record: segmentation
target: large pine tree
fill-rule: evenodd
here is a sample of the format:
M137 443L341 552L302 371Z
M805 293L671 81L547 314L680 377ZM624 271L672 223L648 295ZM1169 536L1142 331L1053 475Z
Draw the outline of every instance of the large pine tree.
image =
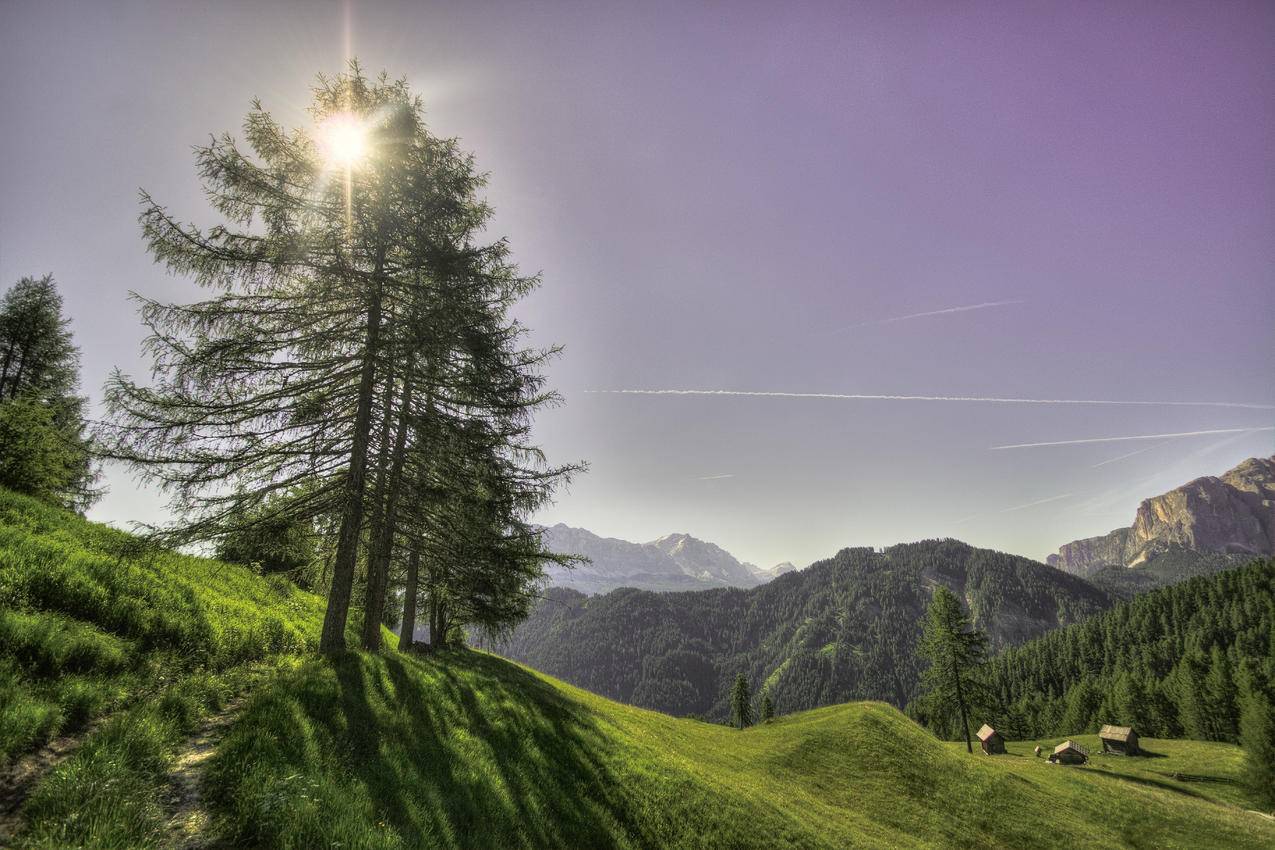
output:
M955 712L959 718L959 731L963 736L969 752L973 751L970 733L969 713L976 696L976 675L985 657L987 642L983 633L973 628L959 601L951 591L940 585L936 589L928 610L920 651L931 662L924 675L927 694L926 699L932 710Z
M427 479L447 445L429 443L432 436L481 434L510 491L543 496L571 470L549 468L525 439L534 410L557 399L544 386L540 368L556 351L526 349L507 310L538 281L518 274L504 242L481 242L491 211L476 195L485 179L453 141L435 138L423 124L421 105L403 81L368 80L354 64L347 75L319 79L311 112L315 129L287 131L256 103L244 124L246 150L227 134L197 150L200 175L223 223L206 230L182 223L145 195L142 227L155 259L213 292L210 298L193 304L163 304L139 297L156 380L149 388L116 373L107 390L116 425L110 435L114 453L170 489L186 522L168 534L185 539L214 539L242 531L245 516L304 522L333 531L323 574L329 601L320 642L324 652L341 649L359 572L363 590L362 644L377 648L392 571L436 529L404 530L412 519L429 520L417 503L434 493ZM521 578L538 573L538 546L522 566ZM451 495L479 486L470 479L453 485ZM303 497L271 500L304 484ZM521 517L530 498L502 518ZM508 525L487 528L489 535L506 536Z

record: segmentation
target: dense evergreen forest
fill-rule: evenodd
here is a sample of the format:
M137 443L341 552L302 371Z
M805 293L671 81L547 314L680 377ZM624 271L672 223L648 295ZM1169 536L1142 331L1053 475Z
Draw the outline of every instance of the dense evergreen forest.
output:
M1088 576L1087 580L1117 599L1128 599L1154 589L1169 586L1199 576L1208 576L1240 566L1252 560L1252 555L1197 551L1178 546L1172 546L1134 568L1118 567L1106 567Z
M757 588L662 593L625 589L594 597L556 587L498 649L506 655L605 696L677 714L697 714L719 719L728 716L727 691L738 673L745 673L759 702L769 693L780 714L852 699L880 699L901 707L916 696L923 663L916 654L923 615L934 585L947 586L969 605L975 624L987 632L993 649L1011 646L1108 608L1111 598L1082 579L1027 559L946 540L897 545L880 552L867 548L844 549L831 558Z
M1056 630L998 655L981 673L992 705L983 708L996 716L998 727L1015 737L1031 738L1094 731L1102 722L1134 726L1143 736L1188 738L1233 742L1240 739L1245 704L1252 700L1269 700L1275 681L1275 560L1268 560L1149 592L1082 623ZM952 734L950 718L925 716L924 706L913 706L913 713L941 734Z

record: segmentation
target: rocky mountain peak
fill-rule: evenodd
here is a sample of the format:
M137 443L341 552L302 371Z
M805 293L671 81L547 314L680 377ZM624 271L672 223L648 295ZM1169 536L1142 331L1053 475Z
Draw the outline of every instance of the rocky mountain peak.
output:
M1246 555L1275 554L1275 458L1249 458L1221 476L1203 476L1158 496L1142 501L1130 527L1115 530L1105 535L1074 541L1065 545L1046 561L1056 567L1085 577L1105 567L1136 567L1169 550Z
M586 530L559 523L544 530L544 540L549 549L560 553L583 555L591 560L572 569L553 566L547 568L549 583L590 593L604 592L620 587L632 587L651 590L692 590L719 587L752 587L769 580L778 574L761 570L742 563L721 547L685 533L670 534L648 543L638 543L612 538L601 537Z

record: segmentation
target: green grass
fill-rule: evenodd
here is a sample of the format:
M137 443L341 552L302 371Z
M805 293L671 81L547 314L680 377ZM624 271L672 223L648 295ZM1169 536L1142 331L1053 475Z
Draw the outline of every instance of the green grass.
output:
M60 733L76 731L95 717L139 698L151 698L185 676L218 672L305 650L316 643L322 601L283 582L269 582L244 569L197 557L146 549L136 537L81 519L31 499L0 490L0 680L0 766Z
M317 644L323 601L284 582L266 580L243 568L146 547L137 537L81 519L34 500L0 490L0 770L60 734L81 735L89 724L109 717L78 752L44 779L24 808L29 825L20 842L37 847L162 847L162 815L159 804L167 763L201 717L220 707L231 694L290 664Z
M1133 760L1080 770L1048 765L1029 756L1031 744L1013 744L1005 757L972 756L933 738L888 705L861 702L808 711L744 731L622 706L482 652L461 651L430 658L352 654L308 662L259 691L215 758L208 777L219 827L236 847L579 847L723 848L730 847L1275 847L1275 825L1235 808L1246 802L1234 783L1177 782L1153 775L1155 770L1233 778L1238 759L1235 747L1191 742L1147 742L1165 753L1146 769ZM1218 785L1217 793L1196 793L1203 784Z
M1275 847L1275 824L1241 810L1253 806L1235 780L1240 754L1234 746L1181 741L1145 741L1154 759L1097 758L1086 769L1049 766L1029 754L1034 742L1011 743L1008 756L988 758L936 740L891 707L876 703L847 704L791 715L745 732L620 705L491 655L463 650L432 656L348 653L328 659L309 655L321 623L321 601L288 585L205 559L144 551L133 538L0 491L0 750L7 759L106 716L74 756L44 777L25 807L27 827L16 843L22 848L166 848L163 801L166 771L191 730L237 691L251 696L211 761L204 781L213 835L227 847L480 848L1211 847Z
M1096 735L1083 734L1069 737L1088 749L1091 755L1088 764L1070 768L1086 774L1086 781L1098 782L1118 791L1131 783L1160 788L1182 795L1246 809L1261 809L1239 781L1244 750L1232 744L1184 740L1143 738L1139 741L1144 754L1134 757L1103 754L1100 738ZM1042 747L1041 763L1063 737L1032 742L1009 742L1007 760L1012 768L1020 768L1030 775L1036 768L1021 763L1016 757L1024 756L1036 761L1033 751L1036 743Z

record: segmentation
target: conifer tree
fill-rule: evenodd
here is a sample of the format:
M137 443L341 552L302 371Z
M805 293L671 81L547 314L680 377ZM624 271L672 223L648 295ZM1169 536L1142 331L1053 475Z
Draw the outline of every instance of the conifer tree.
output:
M770 722L774 717L775 713L775 709L773 701L769 691L766 691L763 696L761 711L761 718L762 722Z
M1238 712L1236 686L1228 655L1218 646L1214 646L1210 655L1209 671L1204 680L1205 710L1204 736L1209 740L1235 742L1238 731Z
M485 179L453 141L433 137L423 123L421 105L403 81L369 80L354 63L347 75L318 79L311 111L315 130L286 131L256 102L245 123L246 150L227 134L196 150L199 170L212 205L225 222L206 230L182 223L145 194L142 227L154 259L212 291L210 298L191 304L163 304L139 297L156 384L142 387L117 371L107 388L114 426L106 432L114 454L169 489L186 523L165 533L176 539L216 539L238 518L257 516L273 495L304 484L304 497L286 500L288 520L332 526L334 535L326 578L328 603L319 647L326 652L342 648L358 569L364 572L362 644L377 649L391 572L404 564L407 518L418 512L404 497L431 492L428 470L439 449L426 443L431 418L459 424L451 433L485 435L510 482L542 494L563 480L571 468L546 468L538 451L524 442L533 411L557 398L545 389L540 369L557 351L521 348L522 331L507 310L539 281L517 273L505 242L481 243L491 210L476 196ZM476 484L472 480L448 489L450 495ZM506 515L522 515L525 500Z
M938 586L929 605L920 651L931 663L924 675L928 701L933 706L955 711L959 718L959 727L967 745L967 751L973 752L968 716L970 707L976 697L978 685L975 677L984 660L987 643L985 635L973 627L955 595L945 587Z
M51 275L40 278L24 277L0 298L0 485L80 511L88 507L101 494L93 486L98 477L93 465L92 444L85 432L84 411L85 399L78 394L79 353L72 341L68 320L62 314L62 300Z
M732 724L741 730L753 724L751 697L749 685L746 677L742 672L737 675L731 690L730 699Z
M1244 783L1257 800L1269 810L1275 811L1275 705L1266 693L1255 689L1247 695L1243 702L1240 729L1240 742L1244 752L1242 775Z

